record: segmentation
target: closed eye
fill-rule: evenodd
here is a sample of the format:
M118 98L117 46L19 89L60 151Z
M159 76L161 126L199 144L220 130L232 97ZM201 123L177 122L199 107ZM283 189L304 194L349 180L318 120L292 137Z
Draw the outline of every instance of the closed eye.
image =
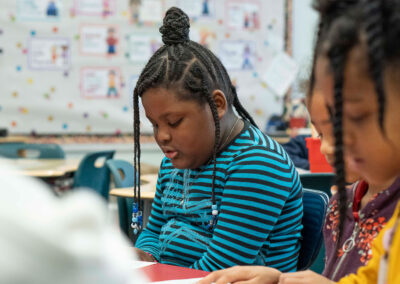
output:
M363 121L364 119L368 118L369 114L367 113L368 114L358 115L348 115L348 117L351 121L355 123L359 123Z
M172 122L168 122L168 124L169 126L174 128L175 127L180 126L178 125L182 122L183 118L181 118L177 120Z

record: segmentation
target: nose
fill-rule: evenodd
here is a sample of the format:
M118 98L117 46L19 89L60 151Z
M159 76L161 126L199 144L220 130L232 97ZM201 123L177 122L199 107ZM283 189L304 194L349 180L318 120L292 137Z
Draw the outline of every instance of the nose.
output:
M322 154L326 156L330 156L334 155L334 144L332 140L333 139L329 139L324 137L321 140L321 145L320 150Z
M171 139L171 135L167 127L159 127L155 133L155 138L160 144L164 144L170 141Z

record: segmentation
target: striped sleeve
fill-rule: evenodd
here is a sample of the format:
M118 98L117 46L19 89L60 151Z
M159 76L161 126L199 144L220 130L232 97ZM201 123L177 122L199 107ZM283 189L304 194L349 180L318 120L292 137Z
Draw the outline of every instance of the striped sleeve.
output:
M249 265L254 263L263 245L269 237L271 231L280 218L280 226L285 227L285 225L297 224L301 222L302 214L302 208L300 203L292 212L287 212L288 216L282 216L284 206L289 196L300 194L302 190L300 182L293 175L293 166L287 159L287 155L274 151L266 151L265 147L255 146L236 157L228 170L227 180L224 188L219 217L212 239L207 250L200 259L193 264L192 268L210 271L221 269L237 265ZM282 254L275 257L278 264L280 260L288 262L288 255ZM297 252L289 256L293 262L297 262ZM281 243L288 242L285 238Z
M158 262L160 258L160 252L159 241L160 233L162 226L167 222L166 218L163 214L162 209L162 204L161 200L162 196L162 185L161 180L162 170L160 170L158 177L156 188L156 193L152 204L152 208L148 223L146 228L140 233L139 237L136 242L135 247L139 248L146 252L151 254ZM163 161L159 169L163 169L164 159Z

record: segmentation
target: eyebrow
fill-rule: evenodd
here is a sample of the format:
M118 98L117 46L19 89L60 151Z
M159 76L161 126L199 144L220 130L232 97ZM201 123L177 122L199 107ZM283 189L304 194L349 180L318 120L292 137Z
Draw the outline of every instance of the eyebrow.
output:
M350 98L344 98L343 101L354 103L361 102L362 100L362 98L361 97L357 98L352 97Z

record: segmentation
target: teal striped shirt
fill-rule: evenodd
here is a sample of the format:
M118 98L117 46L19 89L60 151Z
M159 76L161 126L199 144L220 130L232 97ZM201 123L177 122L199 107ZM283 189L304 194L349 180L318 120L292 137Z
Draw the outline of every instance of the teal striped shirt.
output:
M297 172L287 154L277 142L265 135L258 129L246 122L244 128L236 138L217 155L216 166L215 197L219 212L218 221L213 233L206 229L211 217L211 191L213 162L196 169L175 169L169 159L164 158L160 167L155 198L147 227L140 235L136 243L137 247L153 255L159 262L209 271L221 269L237 265L261 265L273 267L286 272L296 270L302 227L301 221L303 212L302 201L302 188Z

